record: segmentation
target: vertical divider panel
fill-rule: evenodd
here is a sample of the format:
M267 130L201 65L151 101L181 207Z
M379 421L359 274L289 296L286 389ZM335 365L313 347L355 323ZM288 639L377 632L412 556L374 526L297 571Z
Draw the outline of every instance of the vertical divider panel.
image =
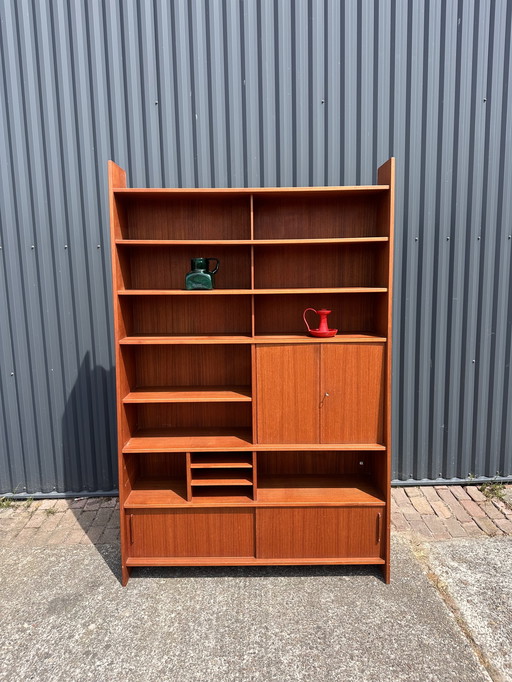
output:
M253 491L253 500L257 502L258 493L257 470L257 454L254 450L252 453L252 469Z
M186 451L186 496L187 502L191 502L192 500L191 472L191 453Z
M256 398L257 392L257 358L256 345L251 343L251 385L252 407L252 443L258 443L258 430L257 426L258 422L257 417L258 402Z

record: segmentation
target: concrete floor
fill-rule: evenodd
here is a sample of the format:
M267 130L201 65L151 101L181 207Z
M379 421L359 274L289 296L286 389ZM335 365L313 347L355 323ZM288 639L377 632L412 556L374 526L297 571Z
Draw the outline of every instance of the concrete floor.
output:
M327 567L135 569L127 588L120 587L117 545L29 546L4 546L0 560L0 599L3 621L0 637L0 680L4 680L146 682L169 680L178 682L287 681L444 682L512 681L511 657L512 633L512 545L509 537L453 540L442 542L419 542L394 534L392 557L392 584L386 587L377 571L370 568Z

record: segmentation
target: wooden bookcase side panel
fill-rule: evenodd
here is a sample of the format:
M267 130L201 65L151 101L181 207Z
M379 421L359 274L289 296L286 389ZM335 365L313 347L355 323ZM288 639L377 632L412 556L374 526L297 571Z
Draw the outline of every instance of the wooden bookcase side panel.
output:
M386 507L384 511L385 519L384 539L385 543L383 555L385 562L383 569L384 579L388 584L390 580L390 539L391 517L391 489L390 485L391 475L392 447L391 417L392 407L392 327L393 275L394 238L395 222L394 210L395 202L395 159L391 158L378 169L378 182L384 182L389 185L389 190L379 214L379 223L383 231L385 230L389 238L387 251L388 259L388 284L387 307L386 332L387 341L386 346L386 381L384 420L384 440L387 450L387 455L378 480L382 483L385 494Z
M129 539L125 520L124 505L127 498L131 491L132 482L136 476L133 466L127 465L122 454L122 449L132 430L133 425L128 419L122 404L122 398L128 386L119 341L126 333L125 321L122 317L116 294L119 289L124 287L124 283L121 270L123 256L119 259L115 241L122 236L127 217L124 209L119 206L114 194L114 188L126 187L126 172L110 160L108 166L109 211L110 223L112 275L114 330L114 344L116 364L116 395L118 470L120 510L120 527L122 582L124 586L127 582L129 577L129 569L126 564Z

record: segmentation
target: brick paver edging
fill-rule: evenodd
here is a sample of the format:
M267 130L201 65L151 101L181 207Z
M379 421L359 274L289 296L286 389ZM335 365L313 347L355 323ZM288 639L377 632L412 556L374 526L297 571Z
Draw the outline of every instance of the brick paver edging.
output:
M512 536L512 486L506 487L506 501L498 499L488 500L476 486L424 486L418 487L396 488L392 489L392 529L395 533L413 535L418 538L436 541L462 537ZM87 544L117 544L119 540L119 510L117 498L79 498L25 502L14 502L9 506L0 509L0 546L45 546Z
M399 533L411 533L423 539L442 540L465 537L501 536L505 535L512 536L512 506L509 502L512 497L512 486L505 486L505 500L495 498L489 499L475 486L440 485L431 486L396 488L392 489L392 529Z

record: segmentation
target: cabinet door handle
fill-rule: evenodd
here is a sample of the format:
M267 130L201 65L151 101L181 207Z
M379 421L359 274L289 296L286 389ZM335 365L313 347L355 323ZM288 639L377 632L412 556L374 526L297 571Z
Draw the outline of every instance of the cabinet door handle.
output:
M381 526L382 514L378 512L376 522L376 527L377 543L380 543L381 539Z
M133 514L130 514L129 517L129 536L130 544L133 544Z

